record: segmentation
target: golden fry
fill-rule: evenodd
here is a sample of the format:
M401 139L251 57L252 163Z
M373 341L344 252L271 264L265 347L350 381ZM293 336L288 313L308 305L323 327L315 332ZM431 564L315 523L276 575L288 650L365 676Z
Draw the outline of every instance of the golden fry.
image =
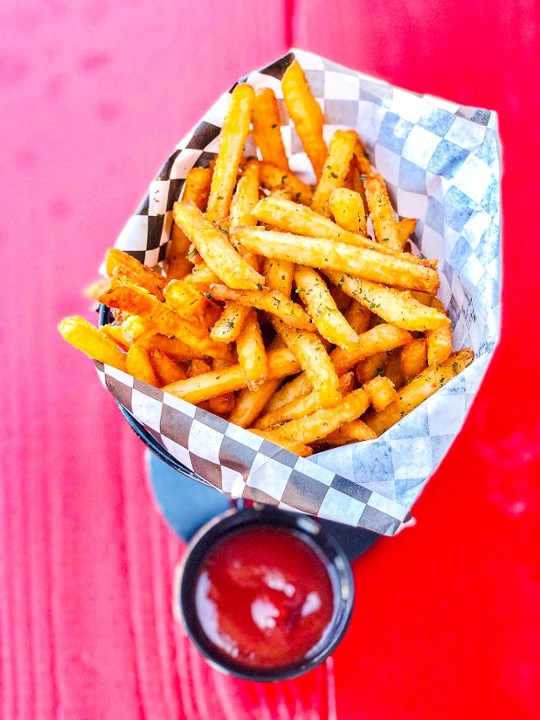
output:
M376 376L365 384L364 388L370 397L372 408L377 412L381 411L397 398L397 393L392 383L387 377Z
M282 87L285 103L288 113L294 124L305 151L312 164L316 177L320 179L327 154L327 148L323 138L324 117L321 108L311 92L304 73L298 61L294 60L285 73L282 80Z
M208 293L215 299L222 301L233 301L262 310L282 319L295 328L309 332L315 332L316 329L309 317L302 308L278 291L243 291L233 290L223 285L211 285Z
M167 384L186 378L187 376L184 368L172 359L166 353L155 347L150 347L148 349L150 360L158 379L160 387Z
M154 295L161 300L163 299L162 291L166 283L166 279L140 262L132 256L116 248L110 248L106 254L106 272L109 277L121 281L125 279L138 285Z
M235 392L229 392L212 398L211 397L208 401L210 412L225 418L229 417L235 406L236 402ZM212 370L218 370L232 366L235 362L218 359L214 359L212 362Z
M370 381L374 378L383 374L388 360L388 356L386 351L382 351L371 355L358 363L355 367L355 375L358 382L361 385Z
M295 440L307 444L321 440L344 424L360 417L365 411L369 405L370 399L368 393L361 388L348 394L338 406L320 410L304 418L288 422L283 425L271 428L276 435L285 439Z
M248 389L255 390L261 383L265 381L268 367L267 362L267 355L255 309L251 309L246 319L242 330L237 339L236 343L239 363L245 373Z
M364 236L367 235L367 217L363 201L360 194L352 190L345 188L337 188L331 194L329 198L329 208L337 224L344 229L350 232Z
M374 439L377 437L375 432L361 420L357 419L344 424L325 438L324 442L333 446L340 446L354 442L359 442Z
M410 238L416 227L417 219L412 219L404 218L397 223L397 229L399 241L402 250Z
M191 284L203 290L206 290L210 284L219 282L220 278L210 269L206 263L202 262L192 267L191 273L184 278L184 282Z
M253 391L246 389L241 390L238 395L236 405L232 413L229 418L229 422L231 422L242 427L246 428L252 425L262 412L269 399L273 396L283 380L279 378L265 381Z
M262 159L288 171L288 161L283 144L280 127L281 121L278 104L274 91L270 88L262 88L256 91L252 115L253 135L255 141L261 152Z
M249 428L249 431L281 447L302 457L306 457L312 454L312 449L306 445L293 439L280 437L277 433Z
M298 293L314 323L319 333L331 343L345 348L355 344L358 340L358 336L338 309L336 304L326 285L317 272L310 267L297 267L295 274L295 280Z
M272 321L276 331L288 348L294 353L314 390L319 396L321 407L331 407L337 404L342 397L339 383L339 379L333 364L320 339L316 334L310 333L290 327L277 318Z
M285 296L290 298L294 276L295 264L285 260L265 258L263 273L264 271L266 286L272 290L276 290L280 292Z
M147 348L142 343L135 343L130 347L126 356L126 368L128 372L136 378L155 387L159 387L159 381L151 361Z
M443 364L434 368L427 368L401 389L396 400L380 413L371 412L366 416L365 421L374 431L379 436L433 394L470 364L474 358L474 352L468 348L452 354Z
M429 267L402 259L382 254L370 249L352 246L342 242L320 238L308 238L303 236L273 231L268 231L258 227L254 228L243 227L235 231L237 239L249 250L266 257L278 258L328 271L347 272L354 276L403 289L414 289L423 290L434 294L437 290L440 282L436 271Z
M403 386L403 378L401 374L401 347L388 353L388 360L384 372L384 376L388 378L392 383L397 391Z
M326 272L332 282L340 287L349 295L370 309L387 322L410 331L422 331L448 325L449 319L435 308L425 306L414 299L411 294L344 274L333 272Z
M354 299L353 298L345 315L347 321L355 331L359 335L367 331L370 327L372 315L371 311L366 306Z
M212 178L212 168L194 167L188 172L183 189L182 200L187 203L192 203L198 207L203 213L206 209L209 196Z
M105 364L110 365L124 371L126 370L126 357L119 349L117 345L113 340L96 328L90 323L80 316L72 316L64 319L60 322L58 329L64 340L83 352L90 357Z
M315 190L311 207L315 211L327 217L331 215L329 200L330 196L335 189L342 186L348 171L354 148L355 141L353 137L344 130L336 130L330 142L327 157L324 163L320 179Z
M427 342L427 361L429 366L432 367L443 363L450 355L452 351L452 328L450 323L433 330L426 331L425 335ZM441 313L445 313L444 306L437 298L433 298L431 305Z
M175 203L173 210L175 220L194 244L209 268L224 282L229 286L236 289L255 289L264 283L264 279L231 245L226 235L209 222L195 206Z
M308 205L312 202L313 192L310 187L290 171L286 171L279 167L270 163L262 162L259 165L259 177L261 185L266 189L272 191L279 189L281 193L283 188L291 193L292 199L296 202Z
M213 371L165 386L163 390L190 403L196 404L225 393L239 390L246 386L246 377L239 363L235 365L218 371ZM273 379L281 378L294 374L299 371L300 365L293 353L285 348L268 352L268 378Z
M230 227L235 227L243 225L256 225L258 221L253 217L252 212L259 199L259 167L258 162L253 160L248 162L240 179L237 185L236 190L232 198L230 210Z
M371 173L364 181L364 185L366 197L375 236L379 243L384 243L386 247L399 251L403 249L397 228L397 224L388 194L385 183L382 177L376 173Z
M404 383L417 375L425 369L427 365L427 351L425 338L416 338L402 348L401 357L401 371Z
M164 290L165 302L171 307L180 315L188 319L195 318L198 320L203 320L208 302L204 295L194 286L183 281L173 279L167 285Z
M249 131L255 94L252 87L244 83L236 86L231 95L230 106L221 131L219 152L216 158L206 213L208 221L222 221L228 214L245 142Z
M230 343L236 340L241 332L245 321L250 311L250 307L233 301L228 301L220 317L210 331L210 335L213 340L224 343Z

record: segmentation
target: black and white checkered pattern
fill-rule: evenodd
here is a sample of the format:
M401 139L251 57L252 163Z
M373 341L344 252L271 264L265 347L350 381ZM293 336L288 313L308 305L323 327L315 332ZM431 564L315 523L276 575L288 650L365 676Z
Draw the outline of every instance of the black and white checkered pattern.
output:
M399 216L419 218L412 249L440 260L441 282L440 296L453 322L455 349L471 345L477 355L473 364L377 440L345 446L303 459L209 413L151 387L111 367L97 364L103 383L173 457L229 496L247 498L392 535L409 516L410 508L447 451L462 426L498 341L500 317L500 164L496 114L489 111L462 107L444 100L405 91L302 51L294 50L266 68L250 73L246 80L256 88L268 86L275 90L282 113L282 135L288 155L302 152L300 141L284 108L280 80L293 58L297 57L326 116L325 137L329 139L337 127L354 127L363 139L373 164L384 177ZM218 149L218 137L231 95L226 92L172 154L151 186L136 215L129 219L116 244L151 267L164 260L172 224L172 206L180 196L187 173L195 165L206 166Z

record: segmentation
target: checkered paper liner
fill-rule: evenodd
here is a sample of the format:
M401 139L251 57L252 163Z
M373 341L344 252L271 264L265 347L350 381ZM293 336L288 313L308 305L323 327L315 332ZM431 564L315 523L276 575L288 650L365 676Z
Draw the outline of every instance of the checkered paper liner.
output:
M207 483L234 498L246 498L391 535L409 518L412 505L459 432L490 361L499 337L501 276L500 257L500 164L496 113L465 107L437 98L408 92L303 51L293 50L288 55L242 79L255 87L273 87L281 107L283 143L289 156L302 153L301 144L283 104L280 80L295 56L304 70L312 91L326 114L325 139L329 140L337 127L355 128L361 136L374 166L385 178L393 204L400 217L418 218L412 250L439 259L440 295L454 326L454 349L472 346L476 357L468 368L376 440L344 446L302 458L214 415L148 385L112 367L96 363L102 381L122 405L154 436L167 452ZM220 130L230 101L230 91L224 94L173 152L150 187L137 213L130 218L115 244L151 267L164 261L172 225L172 207L181 194L186 175L193 165L206 166L218 150ZM246 151L253 154L257 151L247 142Z

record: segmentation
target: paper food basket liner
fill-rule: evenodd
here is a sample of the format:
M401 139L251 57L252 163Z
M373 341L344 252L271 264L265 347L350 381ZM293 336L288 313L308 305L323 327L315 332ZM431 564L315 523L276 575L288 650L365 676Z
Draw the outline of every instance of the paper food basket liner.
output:
M500 233L500 163L496 114L487 110L460 106L441 99L407 92L304 51L295 50L244 79L256 89L268 86L275 90L282 113L282 135L288 156L303 150L284 107L280 80L295 56L305 72L312 91L324 109L326 141L339 126L358 130L373 164L385 178L393 204L401 217L419 218L413 240L414 251L439 260L440 297L452 321L454 350L472 346L476 356L472 364L378 439L336 448L303 459L225 420L140 381L112 367L96 363L103 383L123 406L154 436L167 452L209 484L234 498L246 498L391 535L410 517L411 507L460 431L498 341L500 317L501 266ZM174 151L150 186L147 196L118 238L117 245L151 267L164 260L171 231L173 203L179 199L187 173L195 165L207 166L218 150L220 129L230 101L230 92L223 95Z

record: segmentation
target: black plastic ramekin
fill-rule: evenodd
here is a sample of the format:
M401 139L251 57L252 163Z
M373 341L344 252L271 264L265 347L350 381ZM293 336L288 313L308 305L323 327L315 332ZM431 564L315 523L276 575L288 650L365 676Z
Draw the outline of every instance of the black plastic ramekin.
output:
M333 652L345 634L352 612L354 597L354 583L351 567L345 551L334 537L314 519L306 515L265 507L261 508L254 507L240 510L233 509L215 518L205 525L193 536L182 561L175 571L173 610L176 618L181 620L190 639L210 665L227 674L243 679L255 681L279 681L298 677L319 665ZM279 528L291 532L312 547L323 560L331 581L333 592L333 614L329 626L319 641L300 661L275 668L264 668L248 667L221 653L207 638L198 621L195 605L195 590L197 576L203 562L216 543L232 533L251 526Z

